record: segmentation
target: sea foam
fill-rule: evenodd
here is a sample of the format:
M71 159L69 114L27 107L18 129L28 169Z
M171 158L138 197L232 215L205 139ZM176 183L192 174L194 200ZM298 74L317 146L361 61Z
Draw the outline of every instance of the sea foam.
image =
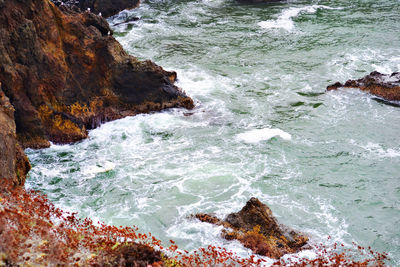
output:
M108 161L102 164L101 164L86 166L84 170L83 169L83 173L87 178L91 178L95 177L96 174L103 173L114 169L115 168L115 164L111 162Z
M274 137L278 136L283 139L286 140L290 140L292 136L288 133L280 129L266 128L262 128L264 129L256 129L245 132L237 135L237 139L246 143L256 143L262 141L268 140Z
M319 9L341 9L339 8L332 8L327 6L321 5L311 5L313 6L308 6L299 8L293 7L283 10L276 20L272 20L262 21L257 24L262 28L267 29L279 28L291 32L294 28L294 23L292 19L293 17L297 17L299 14L303 13L307 13L311 14L316 12Z

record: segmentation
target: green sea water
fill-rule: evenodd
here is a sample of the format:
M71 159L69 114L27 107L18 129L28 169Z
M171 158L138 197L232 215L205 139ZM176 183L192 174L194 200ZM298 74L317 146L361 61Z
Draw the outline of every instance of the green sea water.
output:
M381 252L388 252L393 266L400 265L400 108L385 104L375 97L354 88L325 92L326 86L337 81L359 78L375 70L385 73L400 71L400 0L312 1L285 1L273 4L245 5L232 0L202 1L144 1L138 9L123 12L108 20L115 30L115 36L129 53L141 59L150 59L167 69L178 71L179 86L197 102L195 110L174 109L159 113L130 117L105 124L91 132L88 139L72 145L55 145L43 150L26 150L33 166L26 187L42 190L58 207L79 212L80 216L117 225L136 225L144 232L151 232L166 243L173 238L181 248L192 250L209 244L222 245L244 256L251 254L237 242L224 241L219 235L219 228L190 219L189 215L199 212L214 213L221 218L240 209L250 197L254 196L269 205L280 222L309 234L312 243L340 242L349 245L354 242ZM135 15L140 21L118 24Z

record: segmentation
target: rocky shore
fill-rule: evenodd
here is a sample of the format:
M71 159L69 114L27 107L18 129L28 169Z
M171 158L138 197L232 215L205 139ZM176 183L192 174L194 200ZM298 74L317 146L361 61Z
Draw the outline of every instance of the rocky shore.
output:
M268 261L252 254L246 258L241 258L223 248L210 245L191 252L179 248L172 239L166 246L149 233L139 233L136 227L119 227L93 222L89 219L80 219L73 213L68 213L54 207L41 193L27 190L23 187L28 172L31 167L23 148L46 148L53 142L62 144L76 142L88 137L88 130L98 127L101 123L133 115L178 107L189 109L194 107L193 100L175 85L177 73L165 70L151 61L141 61L126 53L121 46L113 37L113 32L104 17L112 16L123 9L137 7L139 0L0 0L0 266L11 266L191 266L261 266ZM208 214L195 214L200 221L222 226L221 236L227 240L237 240L255 254L276 259L274 266L287 266L294 262L285 262L284 255L310 248L307 236L278 223L270 208L255 198L251 198L239 212L229 214L224 220ZM358 87L387 99L399 101L396 95L400 83L399 74L386 75L371 73L370 77L330 86L328 90L344 87ZM373 260L348 262L344 252L329 255L323 247L314 259L299 259L298 266L323 266L331 264L341 265L366 266ZM382 266L386 256L373 254L374 266ZM279 1L248 0L253 3Z
M0 265L12 266L29 265L70 265L74 264L104 266L163 266L161 253L146 243L146 238L136 234L133 228L119 229L105 225L101 227L93 226L90 220L82 221L57 209L43 197L36 193L27 192L23 187L27 174L31 167L23 148L47 148L51 143L71 143L86 138L89 130L98 127L101 123L133 115L177 107L194 108L193 100L174 84L177 77L175 72L167 71L150 61L140 61L126 53L121 46L112 36L112 30L104 18L87 10L102 12L107 17L123 9L135 7L139 1L79 1L82 11L66 3L55 5L51 0L0 1L0 225ZM122 239L131 240L140 239L142 243L128 242L120 243ZM158 244L157 239L151 239Z
M22 185L29 166L21 148L39 148L48 147L51 143L69 143L78 141L87 137L89 129L97 128L101 123L133 115L175 107L182 107L190 109L194 107L193 100L173 84L177 77L176 73L167 71L150 61L140 61L126 53L121 46L112 36L112 31L107 22L103 17L87 11L79 12L64 5L57 7L49 0L30 0L22 2L16 0L0 1L0 80L2 87L2 120L7 121L2 125L0 134L8 137L2 139L2 153L1 165L8 166L1 171L1 177L17 179Z

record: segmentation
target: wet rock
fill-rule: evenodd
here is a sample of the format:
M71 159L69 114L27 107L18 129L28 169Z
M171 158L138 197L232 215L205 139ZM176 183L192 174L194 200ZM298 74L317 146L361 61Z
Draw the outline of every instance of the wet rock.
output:
M78 7L82 11L90 10L92 12L96 14L102 13L100 14L105 17L109 17L114 15L125 9L130 9L138 7L140 3L140 0L51 0L58 6L63 6L61 5Z
M50 146L49 140L56 143L68 143L78 141L88 136L87 130L97 127L103 122L117 119L127 116L175 107L193 108L193 101L182 91L174 85L177 73L166 71L150 61L140 61L126 53L121 46L111 35L112 31L105 19L90 12L77 12L66 6L58 8L49 0L4 1L5 8L0 9L0 80L4 92L15 109L15 117L17 137L23 147L39 148Z
M205 214L196 214L195 217L201 221L223 226L222 236L228 240L238 240L246 247L251 249L254 253L265 256L277 259L288 253L295 253L305 248L308 240L308 237L285 226L279 225L268 206L259 201L257 198L251 198L239 212L229 214L223 221L214 216Z
M17 140L15 123L14 118L14 109L9 100L5 95L1 88L1 82L0 84L0 179L9 179L16 185L23 185L25 181L26 175L30 168L29 162L25 154Z
M391 74L384 74L374 71L362 78L357 80L348 80L344 85L338 82L327 87L327 90L335 90L341 87L348 88L358 88L361 90L365 91L389 101L400 101L400 72L395 72Z

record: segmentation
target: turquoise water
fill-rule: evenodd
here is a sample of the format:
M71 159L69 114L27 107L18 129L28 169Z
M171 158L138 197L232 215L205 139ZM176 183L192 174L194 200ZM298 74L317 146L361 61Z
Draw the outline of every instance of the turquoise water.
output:
M210 244L223 245L245 256L251 254L238 243L221 240L218 228L189 219L189 215L198 212L212 212L221 217L240 209L250 197L255 196L270 206L280 222L307 233L313 242L326 242L328 235L336 242L355 243L389 253L393 265L400 265L400 108L383 104L371 95L352 89L325 92L326 86L337 81L360 78L374 70L389 73L400 70L400 1L292 1L252 6L225 0L207 1L145 1L139 9L124 12L109 20L110 24L117 24L128 17L137 16L141 20L115 26L115 35L127 51L141 59L150 59L167 69L178 71L178 84L197 102L194 111L176 109L154 114L131 117L108 123L90 132L90 138L74 145L54 146L41 150L26 150L33 166L26 186L44 191L57 206L116 225L137 225L144 232L151 232L166 242L175 239L180 247L190 250Z

